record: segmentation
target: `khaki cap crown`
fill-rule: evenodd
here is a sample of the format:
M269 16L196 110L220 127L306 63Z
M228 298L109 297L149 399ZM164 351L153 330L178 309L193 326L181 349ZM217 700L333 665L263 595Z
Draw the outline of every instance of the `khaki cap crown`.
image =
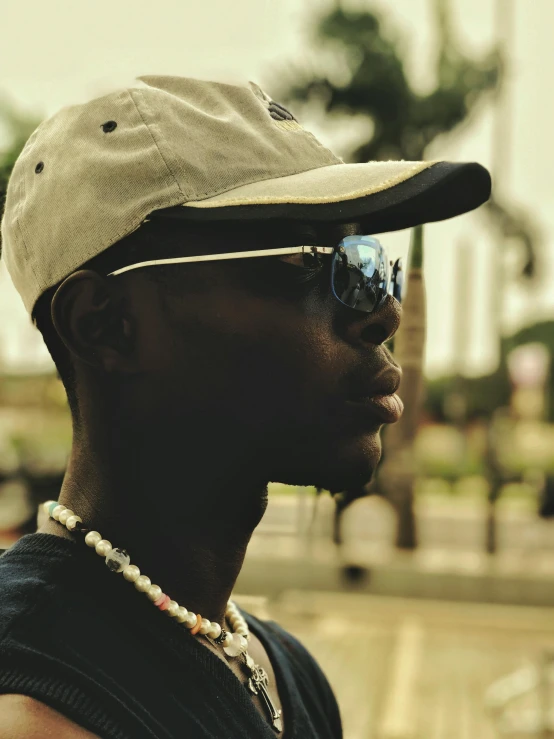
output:
M64 108L38 126L27 142L14 167L9 183L2 227L3 254L10 276L30 313L39 295L120 239L137 229L152 210L203 200L252 182L283 176L342 162L292 119L277 120L270 115L270 98L255 84L240 86L169 76L146 76L138 78L146 85L120 90L85 103Z

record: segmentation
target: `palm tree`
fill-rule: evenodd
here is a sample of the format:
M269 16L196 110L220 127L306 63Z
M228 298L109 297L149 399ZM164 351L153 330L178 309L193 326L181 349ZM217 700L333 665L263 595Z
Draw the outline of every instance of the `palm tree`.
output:
M499 49L495 48L478 58L465 55L456 38L450 20L448 0L432 0L438 35L438 51L435 64L436 86L429 94L421 94L413 88L406 74L405 56L400 35L386 29L380 13L361 10L347 10L338 3L316 22L314 29L314 52L309 60L291 63L279 70L274 87L281 101L291 106L297 118L310 118L315 112L324 113L330 125L345 115L367 120L368 137L350 149L344 159L355 162L395 159L424 160L427 148L438 136L467 125L483 99L499 92L503 79L504 61ZM494 197L481 211L490 223L509 243L524 252L525 257L520 276L531 279L535 273L538 233L530 215ZM415 524L411 504L411 486L402 484L394 496L400 523L397 544L412 549L416 544ZM409 465L410 435L415 434L415 424L400 423L402 428L390 427L384 435L384 462L388 456L391 467L397 440L402 437L407 469ZM410 369L410 382L416 390L411 394L404 382L407 419L418 412L421 399L422 371ZM423 288L417 300L424 301Z

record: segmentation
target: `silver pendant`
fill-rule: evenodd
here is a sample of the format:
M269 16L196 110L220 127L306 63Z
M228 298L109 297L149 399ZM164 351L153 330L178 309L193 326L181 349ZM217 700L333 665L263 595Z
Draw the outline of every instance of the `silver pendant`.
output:
M272 727L278 732L282 732L281 710L276 709L270 697L267 689L269 681L267 673L263 667L254 663L250 656L246 654L246 664L250 674L248 682L248 687L251 693L260 696L265 704L271 718Z

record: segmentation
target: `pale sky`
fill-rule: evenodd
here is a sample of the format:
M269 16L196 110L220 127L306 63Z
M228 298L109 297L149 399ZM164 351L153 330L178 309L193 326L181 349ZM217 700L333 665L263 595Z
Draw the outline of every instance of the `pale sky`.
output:
M125 85L132 85L135 77L144 74L170 74L233 82L256 81L270 93L284 61L308 59L309 47L305 34L311 18L325 7L325 0L206 0L202 3L179 0L159 0L154 4L101 0L86 4L60 0L49 3L30 0L25 3L6 3L2 9L2 42L0 46L0 93L22 109L47 117L63 106L84 101ZM545 278L543 288L528 295L513 289L505 307L504 325L509 329L525 324L534 318L554 318L554 184L547 165L552 156L551 132L554 114L548 75L554 67L554 47L551 30L554 24L554 0L514 0L515 16L510 60L514 71L508 101L513 143L504 157L502 179L496 184L516 203L532 209L545 235ZM493 243L476 213L426 227L426 274L428 299L428 336L426 362L428 375L435 376L451 369L455 361L454 312L456 289L456 249L462 240L467 243L476 284L468 311L466 369L474 375L492 369L496 354L492 331L492 301L489 287L494 278ZM49 357L2 265L0 269L0 357L5 367L14 370L49 365ZM430 24L430 0L350 0L352 5L383 8L402 33L413 79L422 90L430 88L429 64L435 52L433 28ZM485 105L470 128L436 144L429 157L462 161L473 160L491 167L492 111ZM453 0L457 31L469 49L484 50L494 37L494 0ZM302 123L340 155L346 142L356 139L357 128L302 119ZM394 258L407 254L408 233L382 235Z

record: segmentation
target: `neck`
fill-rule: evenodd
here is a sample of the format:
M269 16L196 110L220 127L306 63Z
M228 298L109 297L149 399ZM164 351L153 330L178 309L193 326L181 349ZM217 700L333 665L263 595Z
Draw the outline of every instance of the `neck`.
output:
M205 436L196 429L188 440L166 433L134 433L114 424L111 434L81 434L75 439L59 501L80 515L86 528L97 530L116 547L126 549L133 563L171 598L191 611L222 624L227 603L239 574L253 530L262 518L267 502L267 484L247 473L253 466L226 437L220 444L214 436ZM50 520L40 531L65 535L61 524ZM241 443L242 451L249 446Z

